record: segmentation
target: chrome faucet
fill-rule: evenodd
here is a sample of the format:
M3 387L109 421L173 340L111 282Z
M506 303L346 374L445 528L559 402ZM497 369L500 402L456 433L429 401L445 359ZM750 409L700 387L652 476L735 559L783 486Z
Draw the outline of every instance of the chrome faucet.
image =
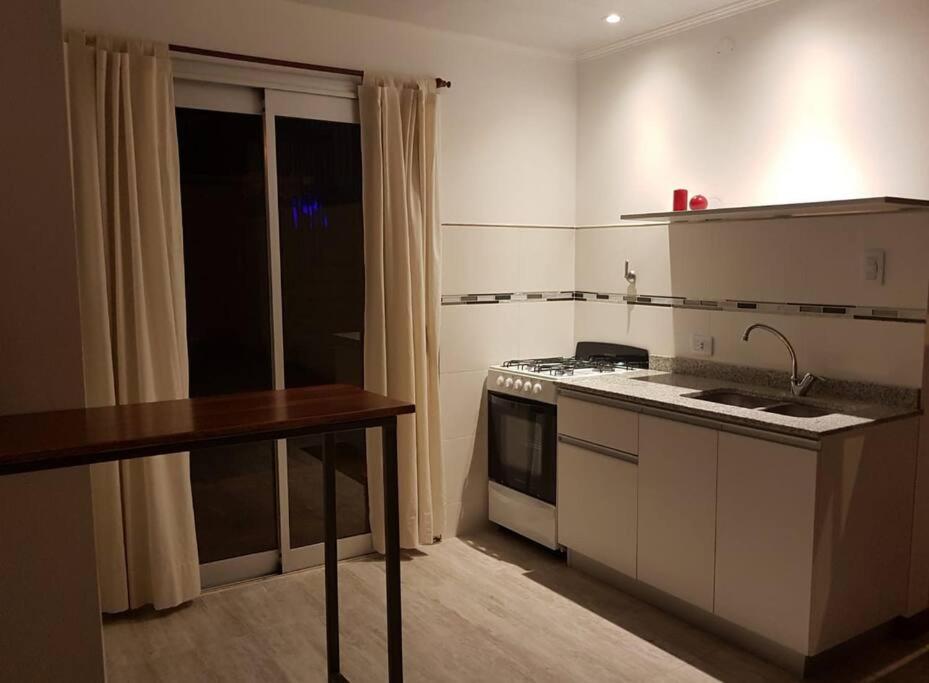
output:
M767 331L779 339L786 347L790 356L791 366L790 388L793 395L799 397L804 396L809 390L818 377L810 373L806 373L801 380L798 375L798 365L795 351L788 339L780 332L776 329L768 325L757 323L749 326L743 333L742 340L748 342L751 332L757 328Z

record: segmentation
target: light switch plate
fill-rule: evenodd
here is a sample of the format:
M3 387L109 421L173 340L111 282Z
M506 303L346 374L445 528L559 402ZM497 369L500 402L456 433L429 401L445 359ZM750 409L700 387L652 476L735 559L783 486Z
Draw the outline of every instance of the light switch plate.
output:
M866 282L872 282L879 285L884 285L885 257L885 252L881 249L868 249L864 252L863 265L863 277Z
M713 337L707 335L693 334L691 340L691 349L693 353L705 356L711 356L713 353Z

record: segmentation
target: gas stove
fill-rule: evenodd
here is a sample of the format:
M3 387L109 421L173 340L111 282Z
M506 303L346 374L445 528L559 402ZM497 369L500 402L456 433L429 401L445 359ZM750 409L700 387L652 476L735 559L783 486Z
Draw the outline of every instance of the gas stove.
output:
M521 396L545 403L555 403L556 383L558 379L648 369L648 354L646 350L622 345L592 342L579 342L574 357L556 357L510 360L490 368L488 375L488 388L492 391L505 394Z
M578 342L574 357L555 357L512 360L490 368L487 381L488 395L488 514L491 521L553 549L558 549L556 501L557 435L557 384L565 379L632 371L648 367L648 351L639 348L595 342Z
M535 375L556 377L615 372L624 370L645 369L649 366L647 359L640 361L618 360L612 357L604 356L596 356L584 359L573 357L556 357L536 359L512 360L503 363L502 368Z

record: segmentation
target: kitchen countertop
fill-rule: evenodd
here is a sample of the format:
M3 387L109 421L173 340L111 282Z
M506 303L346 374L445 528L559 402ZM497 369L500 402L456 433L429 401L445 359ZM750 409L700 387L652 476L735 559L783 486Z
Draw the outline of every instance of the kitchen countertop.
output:
M825 397L795 399L790 392L709 378L648 370L580 377L566 377L558 380L558 386L575 391L623 400L628 402L783 434L816 439L828 435L882 422L918 415L921 411L912 407L886 406ZM690 397L689 394L715 389L729 389L770 398L776 401L801 403L829 410L829 414L818 417L798 417L766 412L760 410L722 404Z

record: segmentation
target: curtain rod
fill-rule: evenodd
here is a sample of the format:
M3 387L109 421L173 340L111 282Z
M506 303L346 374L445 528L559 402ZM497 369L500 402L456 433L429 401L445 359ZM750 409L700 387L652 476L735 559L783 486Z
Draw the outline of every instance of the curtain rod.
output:
M169 44L170 51L204 56L262 64L298 69L363 77L365 72L360 70L284 60L247 55L174 44ZM451 88L451 82L441 78L435 78L436 88Z

